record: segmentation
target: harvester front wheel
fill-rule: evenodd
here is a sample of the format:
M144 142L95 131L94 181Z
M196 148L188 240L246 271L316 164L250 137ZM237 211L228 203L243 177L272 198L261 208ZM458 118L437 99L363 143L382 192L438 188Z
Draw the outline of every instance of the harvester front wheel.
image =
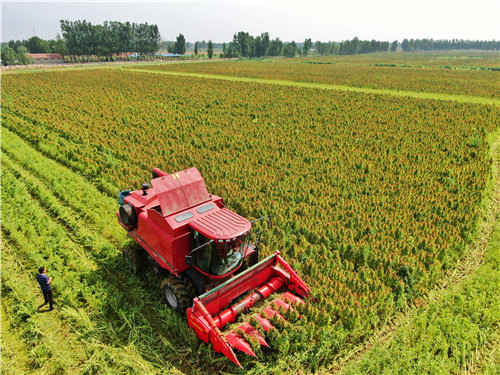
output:
M122 254L125 261L132 269L134 273L138 273L144 270L146 264L146 260L145 256L144 251L139 245L135 244L129 244L122 250Z
M193 299L195 295L195 290L193 286L187 278L180 279L173 276L169 275L162 280L161 287L162 296L165 301L170 308L175 309L178 313L184 314L187 308L191 307Z

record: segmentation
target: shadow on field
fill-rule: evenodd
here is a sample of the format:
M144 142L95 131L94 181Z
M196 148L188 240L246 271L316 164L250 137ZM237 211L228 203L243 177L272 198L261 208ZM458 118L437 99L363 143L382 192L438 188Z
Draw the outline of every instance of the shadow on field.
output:
M44 310L40 310L43 305L41 307L40 305L37 309L37 313L41 314L43 313L47 313L52 311L54 310L51 310L48 308Z

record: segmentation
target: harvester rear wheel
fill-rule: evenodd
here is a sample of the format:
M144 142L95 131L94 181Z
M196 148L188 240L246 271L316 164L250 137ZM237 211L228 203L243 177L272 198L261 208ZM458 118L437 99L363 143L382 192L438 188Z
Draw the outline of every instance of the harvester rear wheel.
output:
M184 277L180 279L170 275L162 279L161 287L162 297L170 308L175 309L178 313L184 314L187 308L191 307L193 299L195 296L195 290L189 279Z
M146 255L143 249L137 244L128 244L122 251L123 257L125 261L132 269L135 274L141 272L145 269L146 263Z

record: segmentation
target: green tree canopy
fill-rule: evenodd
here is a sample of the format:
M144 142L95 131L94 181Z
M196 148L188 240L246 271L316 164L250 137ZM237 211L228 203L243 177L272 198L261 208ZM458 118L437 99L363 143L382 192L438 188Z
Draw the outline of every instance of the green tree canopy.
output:
M302 50L302 54L305 56L307 56L312 47L312 42L310 37L308 40L307 38L304 42Z
M296 44L293 40L291 43L288 43L284 45L283 50L283 55L286 57L294 57L297 55L298 51L298 49Z
M185 37L182 35L184 34L179 34L179 35L176 39L176 41L174 47L174 53L181 54L185 54L186 52L186 44Z
M24 43L24 45L30 53L51 53L52 51L50 47L49 41L45 40L42 39L36 36L33 36Z
M28 49L24 45L20 45L17 49L17 51L12 48L9 44L3 44L1 48L1 62L3 66L20 65L27 65L33 63L33 59L28 54Z
M392 52L396 52L398 45L398 41L396 40L392 42L390 47L390 51Z
M5 66L15 65L16 63L16 54L14 50L10 45L6 44L1 46L1 55L2 65Z
M125 52L137 52L142 55L156 52L159 48L161 38L157 25L140 24L125 22L107 21L100 25L93 25L89 22L80 20L74 21L61 20L60 23L62 34L66 47L65 49L69 55L87 55L108 56Z
M208 43L208 49L207 51L209 59L212 59L214 51L214 49L213 44L211 40L209 40Z

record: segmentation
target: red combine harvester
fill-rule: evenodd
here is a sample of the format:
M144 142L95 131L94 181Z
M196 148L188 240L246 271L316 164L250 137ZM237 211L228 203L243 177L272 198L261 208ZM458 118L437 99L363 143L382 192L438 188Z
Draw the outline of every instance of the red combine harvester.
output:
M304 303L301 297L310 296L310 290L278 252L258 262L258 247L262 231L252 234L252 225L259 221L269 220L265 217L251 222L226 208L222 198L208 193L205 183L198 170L193 167L170 175L154 167L151 185L144 183L142 189L133 191L125 190L120 192L119 199L121 205L117 214L119 223L141 247L130 247L124 250L124 257L130 260L139 269L149 260L162 280L162 295L168 306L187 316L189 326L193 328L199 338L208 343L212 343L213 348L241 367L233 349L234 348L256 357L248 341L235 332L242 332L255 338L260 344L268 346L261 334L246 321L233 330L222 333L223 326L236 321L237 316L273 293L280 292L260 314L256 313L252 315L266 332L273 328L268 318L275 316L282 318L277 309L293 309L292 304ZM241 297L251 291L247 297Z

